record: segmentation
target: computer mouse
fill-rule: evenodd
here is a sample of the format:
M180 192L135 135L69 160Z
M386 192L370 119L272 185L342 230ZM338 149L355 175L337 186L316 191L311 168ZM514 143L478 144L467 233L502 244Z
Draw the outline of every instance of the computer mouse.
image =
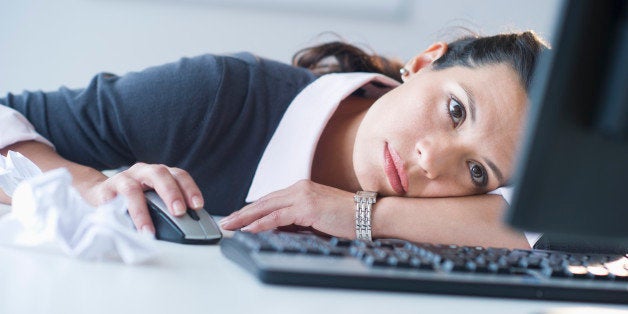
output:
M150 215L154 225L156 233L155 235L157 239L172 242L190 244L209 244L216 243L222 238L222 234L218 226L213 219L205 209L197 210L188 209L185 215L178 217L171 214L166 205L158 194L154 191L147 191L145 194Z

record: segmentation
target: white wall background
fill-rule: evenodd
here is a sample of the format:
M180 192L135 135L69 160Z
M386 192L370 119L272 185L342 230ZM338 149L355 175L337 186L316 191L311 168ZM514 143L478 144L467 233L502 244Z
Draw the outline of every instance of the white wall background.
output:
M83 87L95 73L106 71L118 74L176 60L181 57L208 53L221 53L248 50L263 56L287 62L295 51L330 37L318 37L321 33L333 31L349 41L368 47L381 54L405 60L425 48L432 42L444 38L452 27L465 26L485 34L492 34L505 31L533 29L551 42L551 35L560 5L559 0L416 0L192 0L0 0L0 98L7 92L19 93L23 90L52 90L60 86Z

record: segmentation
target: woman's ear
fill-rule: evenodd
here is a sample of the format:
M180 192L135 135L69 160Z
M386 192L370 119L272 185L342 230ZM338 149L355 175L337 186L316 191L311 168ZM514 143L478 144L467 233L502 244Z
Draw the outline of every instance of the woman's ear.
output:
M422 69L430 64L439 58L447 51L448 47L447 43L443 42L436 42L430 46L424 51L418 55L414 57L407 62L405 66L406 71L404 75L402 75L402 80L405 81L410 77L417 73Z

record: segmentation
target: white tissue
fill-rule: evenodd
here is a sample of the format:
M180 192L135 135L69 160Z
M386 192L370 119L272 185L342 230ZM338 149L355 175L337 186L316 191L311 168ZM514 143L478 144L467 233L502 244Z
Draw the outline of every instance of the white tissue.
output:
M6 158L0 154L0 187L7 195L11 196L20 182L26 179L35 177L43 173L42 171L30 160L18 152L9 151Z
M43 173L28 159L17 153L9 152L8 157L0 162L0 188L12 190L12 211L0 218L0 244L28 247L45 250L61 251L67 255L87 260L121 261L128 264L134 264L146 262L156 257L157 252L152 235L137 232L126 212L125 198L119 197L104 205L95 208L82 199L78 192L71 186L72 178L69 172L63 168ZM15 182L21 179L20 183L15 188Z

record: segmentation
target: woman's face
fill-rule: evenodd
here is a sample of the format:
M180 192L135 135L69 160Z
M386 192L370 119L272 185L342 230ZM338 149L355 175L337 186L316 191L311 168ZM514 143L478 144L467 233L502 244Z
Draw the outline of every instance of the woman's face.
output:
M426 67L409 77L406 82L378 99L367 112L357 132L353 157L354 169L360 185L365 190L377 191L384 195L423 197L457 196L484 193L504 185L512 176L517 145L525 118L527 96L515 72L508 65L498 64L471 68L457 66L440 70Z

